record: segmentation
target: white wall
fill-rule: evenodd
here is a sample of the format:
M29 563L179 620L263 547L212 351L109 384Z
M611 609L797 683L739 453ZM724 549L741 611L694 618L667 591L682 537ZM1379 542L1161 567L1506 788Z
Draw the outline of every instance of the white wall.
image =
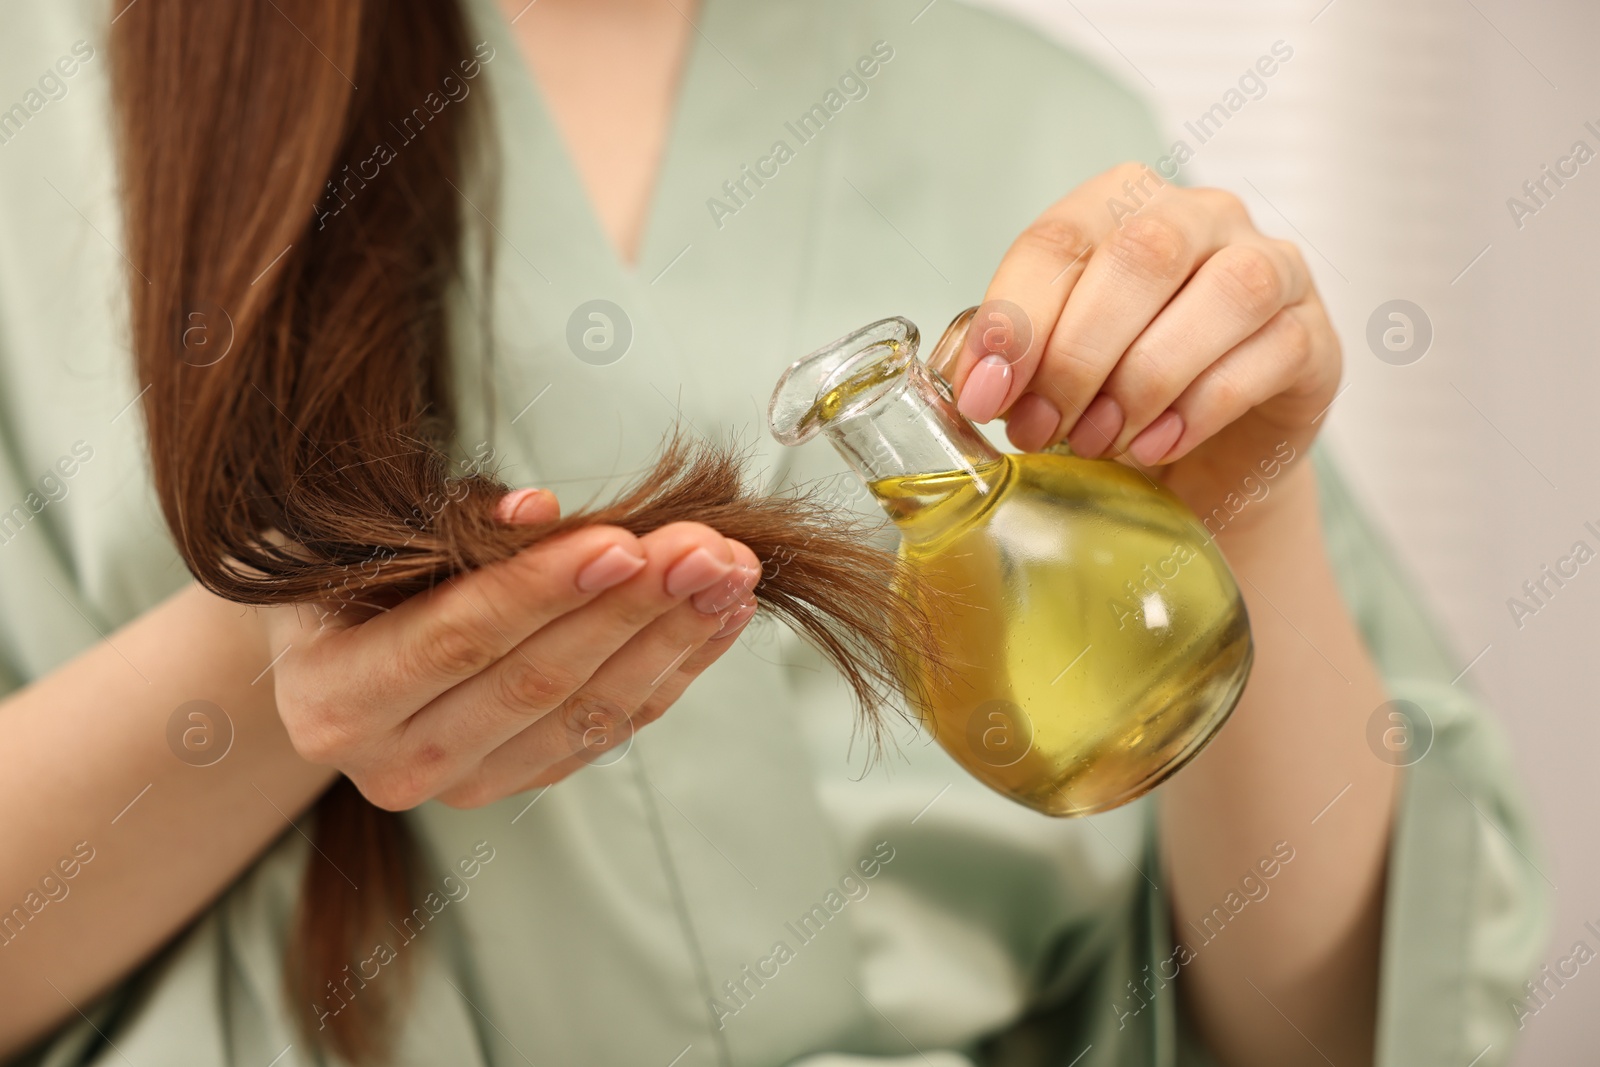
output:
M1600 88L1592 49L1600 39L1600 7L1591 0L1550 0L1538 6L1486 0L986 0L1097 56L1107 69L1153 101L1174 133L1219 98L1254 60L1281 38L1295 55L1185 168L1185 181L1228 187L1244 197L1263 230L1301 242L1344 339L1349 384L1330 416L1329 436L1355 487L1421 583L1453 641L1466 675L1490 700L1507 726L1541 824L1548 853L1538 863L1558 889L1552 962L1600 916L1600 855L1592 846L1600 793L1600 724L1595 713L1600 667L1600 561L1584 569L1518 629L1506 601L1581 538L1600 548L1584 521L1600 526L1600 484L1595 468L1600 320L1600 160L1587 166L1518 230L1505 201L1581 137L1599 148ZM1600 974L1586 969L1525 1027L1519 1064L1592 1063L1600 1033ZM1434 325L1433 346L1420 361L1399 367L1378 360L1365 341L1367 319L1379 305L1396 297L1419 303Z

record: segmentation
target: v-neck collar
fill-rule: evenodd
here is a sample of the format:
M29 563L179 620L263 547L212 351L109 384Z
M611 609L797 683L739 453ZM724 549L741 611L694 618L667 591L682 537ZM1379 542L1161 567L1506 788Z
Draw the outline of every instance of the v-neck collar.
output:
M708 210L710 198L724 197L722 182L740 178L740 166L758 159L777 138L791 139L784 123L828 90L839 69L847 68L849 49L868 43L851 41L851 28L860 23L847 0L703 0L693 22L693 36L683 60L633 265L623 259L606 233L557 121L496 0L472 0L478 26L496 50L493 104L503 141L538 146L522 176L534 181L533 189L507 188L502 195L517 196L536 190L544 213L557 215L569 241L549 252L567 256L583 250L583 267L594 270L596 248L604 253L608 275L650 286L692 246L719 237L722 227ZM807 220L757 208L725 223L747 231L798 223L803 232ZM811 190L819 172L819 157L796 169L806 173L784 182ZM531 256L543 274L561 268L548 254ZM804 150L815 158L828 153L826 148Z
M458 396L484 398L486 405L462 410L462 433L493 441L519 484L590 483L604 471L637 470L675 422L701 435L751 445L771 471L789 462L771 443L762 418L773 381L797 355L798 329L810 289L822 201L848 191L833 160L849 131L829 129L810 143L799 143L786 127L825 95L860 53L869 49L861 12L845 0L707 0L694 22L696 40L685 59L635 268L624 263L602 228L560 132L496 0L469 0L478 36L496 49L486 81L499 161L498 198L487 238L495 242L492 363L479 362L487 376L457 360ZM596 367L573 357L567 335L574 310L596 299L614 302L630 320L633 345L619 362ZM710 212L710 202L781 139L791 141L796 157L729 218Z
M524 115L535 120L538 140L551 148L549 172L559 172L565 202L574 206L573 216L593 240L608 249L616 272L634 281L650 260L658 217L662 207L662 193L679 131L691 103L688 99L692 73L700 62L707 42L698 29L712 8L720 6L720 0L700 0L696 18L691 20L691 34L675 77L666 128L659 151L632 264L625 259L608 234L574 156L541 83L517 41L512 26L495 0L477 0L481 19L495 34L497 54L505 54L506 77L498 80L501 87L515 83L523 91Z

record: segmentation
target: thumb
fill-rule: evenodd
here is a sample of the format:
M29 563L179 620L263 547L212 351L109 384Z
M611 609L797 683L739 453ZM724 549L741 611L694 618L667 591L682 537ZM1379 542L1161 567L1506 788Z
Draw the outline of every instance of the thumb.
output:
M538 488L524 488L511 491L501 498L495 509L495 518L504 523L520 525L530 525L554 521L560 517L560 506L554 494L547 490Z

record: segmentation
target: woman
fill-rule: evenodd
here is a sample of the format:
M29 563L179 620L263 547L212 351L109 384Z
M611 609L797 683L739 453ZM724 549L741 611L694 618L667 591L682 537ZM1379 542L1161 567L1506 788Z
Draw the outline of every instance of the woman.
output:
M1079 60L1007 22L951 4L142 2L7 10L6 65L39 89L23 96L0 149L0 356L5 370L3 488L15 508L0 552L5 673L0 1047L16 1063L1505 1063L1544 908L1521 805L1492 725L1311 441L1337 391L1339 350L1303 259L1257 232L1233 196L1187 189L1126 161L1155 161L1162 147L1140 105ZM673 424L715 436L749 428L781 368L796 355L878 316L940 322L977 292L1024 310L1033 342L1002 354L965 353L955 373L962 411L979 422L1002 419L1016 446L1052 443L1149 467L1211 523L1250 605L1257 659L1248 689L1225 730L1196 762L1152 796L1104 816L1060 822L1039 818L971 781L937 748L903 736L888 767L863 776L849 749L850 694L791 634L764 624L746 629L769 558L698 521L647 532L591 524L425 590L461 538L506 538L560 510L553 492L520 490L479 509L490 468L511 484L558 489L569 509L610 475L641 468ZM1431 727L1426 755L1402 770L1378 738L1402 699ZM775 487L837 470L825 449L761 453Z

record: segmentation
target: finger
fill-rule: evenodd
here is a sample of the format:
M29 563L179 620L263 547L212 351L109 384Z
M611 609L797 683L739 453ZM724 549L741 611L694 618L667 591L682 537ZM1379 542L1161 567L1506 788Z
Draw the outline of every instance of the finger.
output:
M448 689L490 666L538 628L590 602L645 568L645 556L636 536L617 527L595 526L567 533L527 548L512 558L453 577L435 589L414 596L358 626L331 635L311 651L352 683L341 688L348 696L336 707L325 707L324 693L291 694L292 699L320 709L330 729L365 735L381 734ZM296 676L318 685L326 672L312 669Z
M492 667L458 685L418 712L406 726L404 744L407 751L449 753L448 760L472 764L558 707L587 684L601 665L675 606L695 599L687 615L697 617L701 642L718 629L717 615L744 595L728 579L736 577L752 586L760 570L738 572L731 542L705 525L683 522L668 525L639 538L648 562L635 576L576 611L555 620L528 637Z
M1266 239L1253 237L1225 247L1213 254L1131 345L1102 385L1098 396L1114 399L1122 417L1120 425L1106 438L1105 432L1115 419L1080 421L1068 439L1076 454L1089 458L1122 451L1160 415L1203 370L1253 334L1287 304L1301 301L1309 288L1309 276L1299 268L1298 256Z
M1123 355L1197 268L1235 236L1247 231L1248 221L1242 209L1229 211L1227 194L1210 195L1210 190L1171 191L1121 220L1120 226L1097 247L1051 333L1029 388L1062 414L1053 438L1069 435Z
M532 525L553 521L560 516L559 503L554 495L547 490L536 488L524 488L509 492L500 499L495 510L495 518L500 522L523 525Z
M1281 310L1251 336L1204 370L1142 436L1152 439L1163 419L1175 425L1162 431L1168 440L1134 441L1130 449L1133 458L1147 466L1172 462L1184 456L1241 416L1274 398L1300 399L1302 411L1291 413L1285 423L1285 431L1301 429L1293 423L1314 417L1313 409L1336 387L1339 368L1337 341L1317 303L1304 301Z
M698 649L652 693L649 699L635 711L620 738L613 738L602 748L613 753L628 744L634 731L657 719L680 698L692 681L733 646L757 611L757 604L752 601L728 612L722 629ZM506 790L506 795L552 784L593 763L597 757L593 747L585 745L581 750L541 769L518 785Z
M758 609L758 603L753 594L718 614L720 627L673 672L655 688L634 714L635 723L653 722L677 700L692 681L733 646ZM760 566L760 562L752 551L740 542L733 542L736 557L741 566Z
M975 319L949 378L957 394L960 411L976 422L985 422L1007 411L1026 386L1038 364L1050 332L1082 275L1096 245L1114 230L1117 216L1107 209L1108 198L1123 188L1133 189L1142 202L1167 184L1142 164L1124 164L1089 180L1047 210L1012 243L986 290L981 319Z
M523 787L547 769L573 759L594 760L626 746L634 731L659 717L672 701L652 699L670 683L669 696L675 700L689 681L732 645L726 636L714 642L710 639L727 628L740 626L754 605L753 587L760 568L752 551L738 544L742 576L740 601L708 613L691 603L681 603L638 632L598 668L587 682L557 707L485 755L480 764L457 785L439 795L447 803L473 807Z

